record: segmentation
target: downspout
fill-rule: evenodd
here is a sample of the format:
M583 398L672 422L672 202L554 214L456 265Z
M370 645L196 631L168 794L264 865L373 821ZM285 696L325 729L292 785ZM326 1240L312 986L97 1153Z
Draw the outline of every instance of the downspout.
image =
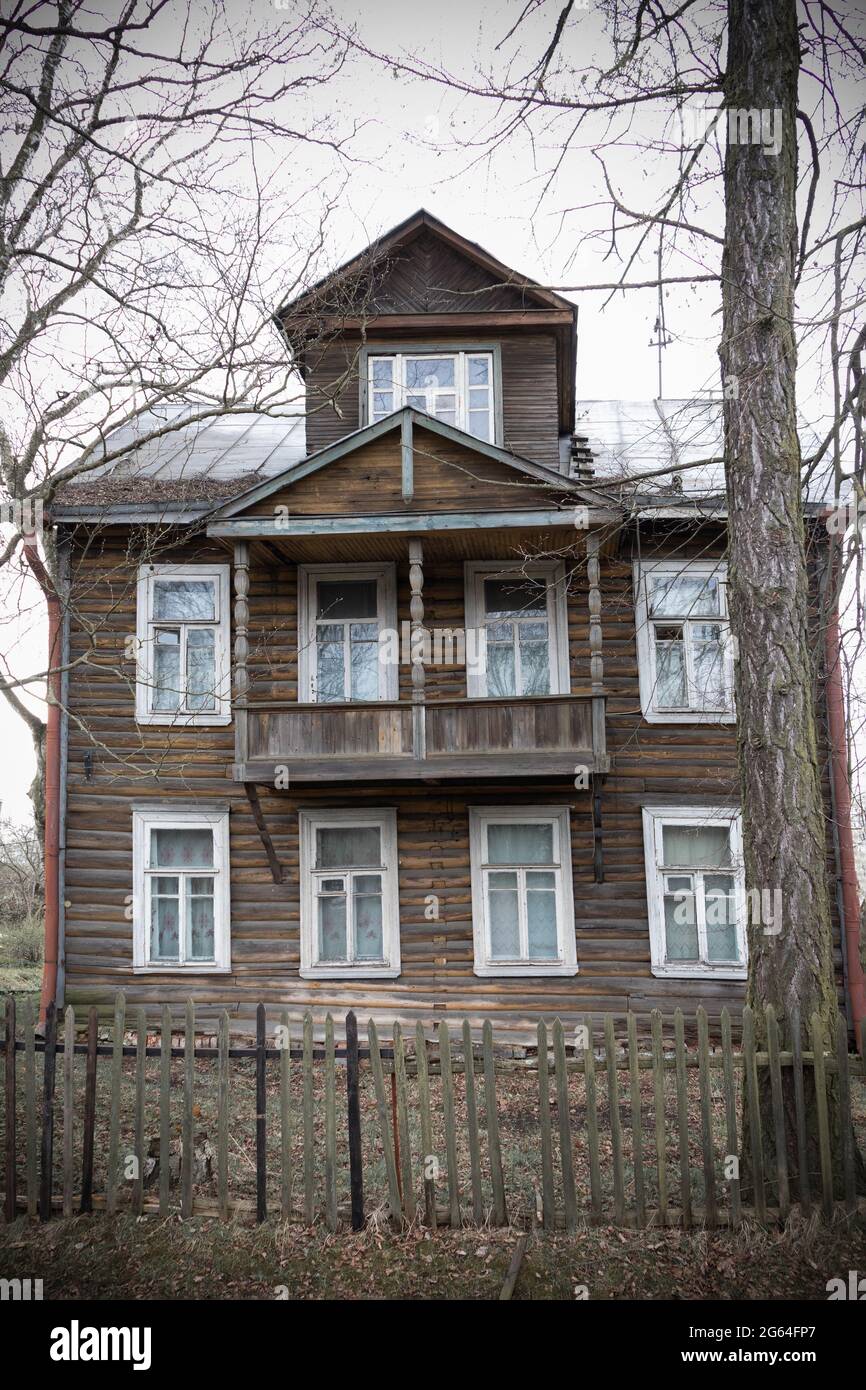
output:
M38 552L34 534L25 539L24 552L30 568L45 597L48 621L46 693L47 709L44 760L44 876L45 904L44 961L38 1026L43 1029L48 1005L57 1001L57 986L59 943L59 905L60 735L60 662L61 622L59 597Z
M841 662L842 656L838 606L835 602L827 620L825 636L826 698L830 753L831 782L838 854L838 873L841 891L841 904L848 994L857 1047L861 1052L864 1043L863 1020L866 1015L866 987L860 950L859 907L851 815L851 803Z

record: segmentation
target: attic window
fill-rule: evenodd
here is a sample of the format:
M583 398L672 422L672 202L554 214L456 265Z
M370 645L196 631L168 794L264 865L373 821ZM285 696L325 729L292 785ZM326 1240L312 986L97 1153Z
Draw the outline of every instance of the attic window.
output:
M370 356L368 360L369 397L368 402L368 417L371 424L407 405L487 442L495 440L493 354L489 352L453 352L449 353L397 353L384 356Z

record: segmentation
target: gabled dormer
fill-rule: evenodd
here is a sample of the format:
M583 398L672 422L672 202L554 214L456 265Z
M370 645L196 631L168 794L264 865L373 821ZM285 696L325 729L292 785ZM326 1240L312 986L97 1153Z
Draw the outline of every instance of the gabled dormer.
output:
M421 209L294 301L282 305L277 314L307 388L307 453L313 453L407 405L473 436L552 469L568 471L573 424L577 309L574 305L507 266Z

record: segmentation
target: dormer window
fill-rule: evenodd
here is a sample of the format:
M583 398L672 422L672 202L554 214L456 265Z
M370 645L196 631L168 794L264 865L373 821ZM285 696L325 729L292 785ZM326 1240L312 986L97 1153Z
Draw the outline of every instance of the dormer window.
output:
M494 356L492 352L455 351L423 353L394 353L386 355L370 355L368 359L368 420L373 423L408 405L484 441L495 442L494 395Z

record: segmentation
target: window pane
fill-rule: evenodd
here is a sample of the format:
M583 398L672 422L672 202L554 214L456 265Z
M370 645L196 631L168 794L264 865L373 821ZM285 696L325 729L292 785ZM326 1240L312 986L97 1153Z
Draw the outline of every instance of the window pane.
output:
M382 960L384 956L383 939L383 922L381 888L381 877L377 875L357 875L353 881L353 901L355 936L355 957L360 960Z
M185 869L212 868L214 864L213 843L213 833L211 829L175 828L151 829L150 868L172 867Z
M545 583L535 582L520 575L512 578L484 580L484 602L486 615L525 617L539 616L547 618L547 587Z
M470 389L469 394L469 407L470 411L483 411L487 413L489 409L489 391L484 387L483 389Z
M723 665L722 630L719 624L694 624L690 630L693 643L693 661L697 700L702 707L716 709L724 707L726 702Z
M163 630L155 632L154 657L154 676L153 709L159 711L173 711L178 709L180 702L180 636L178 630Z
M547 641L525 640L525 630L531 625L521 624L519 629L522 685L521 693L525 695L538 695L550 693L549 649Z
M213 580L168 580L158 579L153 581L153 617L158 620L171 620L186 619L202 621L215 619L215 586Z
M550 864L554 863L553 850L553 825L549 824L490 823L487 828L487 842L488 862L492 864Z
M344 629L340 626L323 626L318 629L316 689L316 697L319 702L338 702L346 699L345 688L344 647L342 639ZM325 634L329 634L337 634L337 640L325 640Z
M189 950L190 959L210 961L214 959L214 907L213 892L214 882L212 878L189 877L187 881L187 920L190 937Z
M468 381L470 387L489 385L490 358L482 357L469 357L468 362Z
M472 436L489 442L490 438L489 416L487 411L470 411L468 418L468 431Z
M152 960L163 961L179 961L179 914L178 879L174 877L152 877L151 882L151 938L150 955Z
M422 358L407 358L405 362L405 385L408 390L423 388L455 388L455 361L453 357L434 359Z
M693 893L679 892L675 894L666 894L664 900L665 933L666 941L665 955L668 961L697 961L699 957L695 902Z
M656 656L656 686L654 703L659 709L674 708L681 708L687 705L686 678L684 648L681 631L657 627L655 648ZM667 640L659 640L662 636Z
M383 388L390 389L392 381L393 358L380 358L372 361L372 383L377 388Z
M494 874L488 877L488 913L490 917L491 959L519 959L519 917L517 883L517 875ZM509 878L513 879L514 887L506 887L504 881Z
M709 961L739 961L736 925L736 907L734 889L734 879L732 875L716 875L706 874L704 880L705 905L708 957Z
M651 616L679 616L684 617L717 616L721 613L719 580L716 576L683 574L678 576L656 576L649 579L650 611Z
M215 631L211 629L190 629L187 633L187 709L199 711L212 711L215 707L215 689L216 681L215 658Z
M377 700L379 692L379 668L378 625L374 623L350 624L351 698L355 700Z
M555 881L557 877L552 873L540 872L526 874L528 943L530 958L547 960L558 958Z
M373 418L376 419L391 413L394 409L393 398L393 393L389 392L374 392L373 397Z
M336 828L321 828L316 830L316 867L348 869L355 867L378 867L382 863L380 841L381 832L378 826L347 826Z
M662 833L663 839L663 864L670 867L691 867L722 868L732 866L729 826L688 826L664 825Z
M335 622L352 619L377 618L377 580L340 580L338 581L319 581L317 585L317 618Z
M346 899L344 895L329 897L318 898L319 924L319 954L321 962L347 960L346 917Z
M492 643L488 641L486 648L487 664L487 692L489 696L500 697L516 695L516 674L514 646L510 644Z

